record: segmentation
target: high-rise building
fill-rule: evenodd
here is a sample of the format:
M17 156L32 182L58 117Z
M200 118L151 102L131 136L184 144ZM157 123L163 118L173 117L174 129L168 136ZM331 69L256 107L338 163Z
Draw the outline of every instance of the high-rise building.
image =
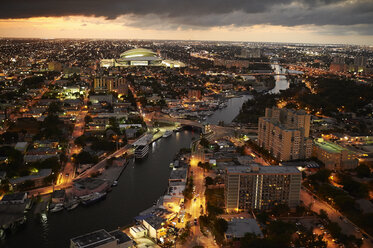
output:
M300 198L301 180L302 176L300 171L296 167L290 166L268 166L253 165L249 166L237 166L227 167L226 171L225 190L225 205L228 212L233 211L256 209L266 210L278 204L286 204L291 208L295 207L299 204Z
M260 58L262 56L262 52L260 48L251 48L253 49L242 48L241 50L241 54L236 57L245 58Z
M276 158L281 161L284 161L310 158L312 153L312 139L309 138L310 126L310 115L303 110L294 110L290 109L273 107L274 108L266 108L265 116L259 118L258 135L258 141L259 145L267 150Z
M114 91L120 94L125 94L125 96L128 92L128 87L126 79L122 77L112 77L104 76L102 77L96 77L94 80L94 91L97 92L109 92Z
M338 64L344 64L345 62L345 58L343 57L341 57L337 56L339 57L334 57L333 59L333 63Z
M356 56L354 59L354 65L358 67L365 67L367 63L367 58L364 56Z

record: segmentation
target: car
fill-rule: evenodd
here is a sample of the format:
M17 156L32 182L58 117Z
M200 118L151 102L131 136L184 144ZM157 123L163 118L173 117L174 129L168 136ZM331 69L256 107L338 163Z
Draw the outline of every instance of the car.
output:
M65 176L68 177L69 175L69 173L66 173Z

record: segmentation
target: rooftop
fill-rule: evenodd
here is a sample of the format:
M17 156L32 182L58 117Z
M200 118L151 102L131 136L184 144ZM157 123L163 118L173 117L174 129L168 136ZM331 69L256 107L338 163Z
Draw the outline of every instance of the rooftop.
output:
M64 198L65 196L65 190L63 189L59 190L55 190L52 194L52 198Z
M325 150L330 153L340 153L342 151L347 150L347 149L334 143L326 141L325 140L321 138L322 139L316 139L314 140L314 144L318 146L324 150Z
M129 228L135 233L142 232L146 231L146 228L142 225L139 225L135 226Z
M36 174L30 175L22 177L11 179L8 181L12 184L19 184L26 181L31 180L36 180L44 178L52 174L52 169L42 169Z
M14 201L19 201L25 199L25 198L27 195L27 193L23 192L18 192L20 193L15 193L6 195L5 194L1 200L1 202Z
M155 229L159 229L163 226L161 225L167 220L164 218L156 215L152 215L144 219L147 223Z
M95 231L75 238L71 239L71 242L75 244L76 247L83 248L92 248L101 246L101 245L115 241L116 239L112 236L106 231L102 229L101 230Z
M125 233L119 230L113 230L115 231L111 231L110 234L111 235L117 239L118 240L118 244L121 244L126 242L131 241L131 238Z
M182 179L186 180L187 176L187 169L183 168L180 168L172 170L170 175L169 180L182 180Z
M252 164L248 166L230 166L226 168L228 173L235 174L235 173L240 174L240 173L251 174L299 174L300 172L296 167L290 166L263 166L255 164Z
M74 181L74 187L76 187L82 189L87 189L92 190L97 188L103 184L103 183L107 183L105 181L100 179L94 178L83 178L75 180Z
M149 49L141 48L134 48L136 49L131 49L124 52L119 56L122 58L127 58L144 57L155 57L156 55L156 53Z

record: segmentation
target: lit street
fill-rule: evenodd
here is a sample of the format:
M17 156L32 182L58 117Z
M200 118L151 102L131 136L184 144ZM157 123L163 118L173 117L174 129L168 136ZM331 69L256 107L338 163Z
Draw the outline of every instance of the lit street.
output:
M348 235L354 234L353 235L358 238L362 238L363 237L360 231L358 232L356 231L357 229L354 224L350 222L342 215L328 204L320 200L316 197L316 199L309 193L306 190L302 189L301 192L301 199L303 202L305 206L311 206L311 210L317 213L319 213L321 209L325 210L330 220L339 224L342 229L342 232ZM373 247L373 243L369 240L365 239L363 241L363 246L361 247L366 248Z

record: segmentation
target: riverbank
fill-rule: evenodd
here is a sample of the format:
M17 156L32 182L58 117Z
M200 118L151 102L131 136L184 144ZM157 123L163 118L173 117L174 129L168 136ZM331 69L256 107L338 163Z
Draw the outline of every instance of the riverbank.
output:
M169 164L174 161L175 156L181 148L188 148L193 139L199 138L199 134L195 132L186 130L173 133L170 137L156 140L150 147L148 156L144 159L140 161L129 161L128 165L119 178L118 183L107 196L106 199L88 207L79 207L73 211L63 211L55 213L46 213L44 219L39 215L28 214L28 221L22 228L12 230L7 239L0 241L0 246L7 248L19 247L64 248L69 247L69 239L99 229L113 230L121 226L125 226L132 222L134 217L142 211L152 205L167 189L170 172Z

